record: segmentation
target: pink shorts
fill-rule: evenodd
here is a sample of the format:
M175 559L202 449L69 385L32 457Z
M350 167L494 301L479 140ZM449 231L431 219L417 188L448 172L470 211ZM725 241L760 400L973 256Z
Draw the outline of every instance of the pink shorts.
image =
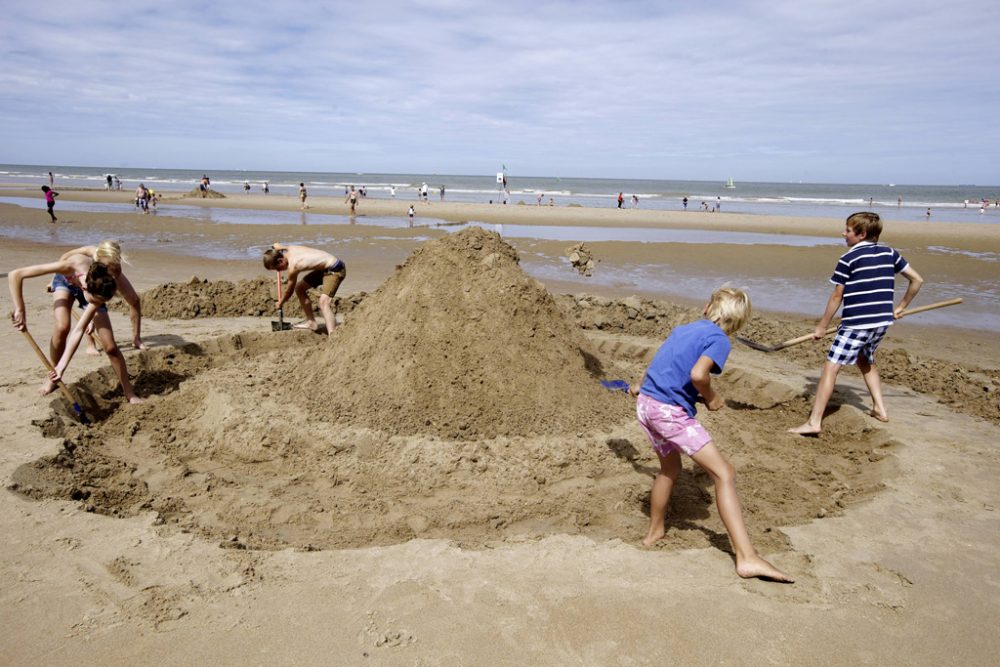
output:
M711 441L711 436L697 420L689 416L683 408L674 405L663 403L640 393L637 400L637 413L638 421L650 440L656 453L661 456L666 456L673 451L679 451L691 457Z

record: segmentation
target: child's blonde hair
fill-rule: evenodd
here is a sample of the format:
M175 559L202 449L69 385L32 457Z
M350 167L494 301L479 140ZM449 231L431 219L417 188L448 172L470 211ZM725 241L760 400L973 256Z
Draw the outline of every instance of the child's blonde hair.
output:
M752 310L752 305L748 294L743 290L726 285L718 289L712 294L706 310L706 317L730 335L740 330L746 323L750 317Z
M119 267L123 264L127 264L127 259L122 255L120 245L116 240L104 240L97 245L93 257L94 261L110 266L115 265Z
M883 228L880 217L877 213L864 211L851 214L846 220L846 225L856 234L865 233L865 240L873 243L878 241Z

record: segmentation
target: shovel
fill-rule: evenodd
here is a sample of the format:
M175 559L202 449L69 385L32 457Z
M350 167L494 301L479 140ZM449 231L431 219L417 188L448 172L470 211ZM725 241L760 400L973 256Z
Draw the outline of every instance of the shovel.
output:
M61 378L56 384L66 399L71 405L81 423L86 424L91 423L85 414L82 408ZM47 370L51 373L54 369L50 362L44 353L39 347L26 328L22 332Z
M753 349L765 352L774 352L806 342L814 339L813 334L808 334L779 343L773 346L766 345L737 336L734 338L739 342ZM963 302L962 297L949 300L943 301L905 310L900 313L900 318L906 316L935 309L946 307L959 304ZM824 335L830 335L838 330L839 326L834 326L827 329Z
M292 326L291 323L285 323L283 316L283 308L278 309L279 321L271 321L272 331L278 331L291 330ZM276 271L278 300L281 301L283 297L281 271Z

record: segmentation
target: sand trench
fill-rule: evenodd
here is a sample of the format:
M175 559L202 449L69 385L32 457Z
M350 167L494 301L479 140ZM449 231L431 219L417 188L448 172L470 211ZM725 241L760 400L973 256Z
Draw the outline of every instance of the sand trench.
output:
M445 538L470 548L565 533L633 541L645 534L650 479L658 467L644 436L634 422L634 400L599 387L598 378L641 374L648 350L596 345L542 287L521 272L516 252L493 233L472 229L423 245L381 288L366 298L331 339L302 332L245 334L144 353L129 360L139 393L153 397L144 405L122 408L108 370L90 375L76 385L95 424L86 428L57 415L40 425L47 434L64 440L60 453L20 466L10 488L29 497L72 499L83 509L114 517L154 511L163 530L191 531L230 549L331 549L400 543L415 537ZM781 528L840 513L847 505L872 497L893 472L892 441L852 408L839 409L827 419L825 437L806 441L783 432L808 412L808 399L769 379L736 368L721 379L722 394L733 398L727 410L699 415L738 470L738 481L752 537L764 553L789 548ZM668 517L668 536L661 548L730 547L714 507L708 476L685 465ZM679 320L688 313L680 309L665 316Z

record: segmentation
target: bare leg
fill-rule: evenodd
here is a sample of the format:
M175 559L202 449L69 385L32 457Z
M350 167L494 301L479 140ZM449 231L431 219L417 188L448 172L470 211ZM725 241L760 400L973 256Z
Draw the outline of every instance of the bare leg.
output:
M814 435L821 432L821 425L824 413L834 390L837 376L841 367L840 364L827 360L824 365L817 388L817 392L811 413L807 421L800 426L788 430L787 432L804 435Z
M296 295L299 301L305 317L306 321L303 325L295 325L296 328L307 328L314 331L318 328L316 323L313 309L307 293L309 285L301 280L296 286Z
M336 324L335 318L331 306L332 298L322 293L319 299L319 305L325 321L328 335L332 335Z
M660 462L660 470L654 480L650 496L650 524L647 535L643 540L644 546L651 546L665 536L665 516L672 490L682 468L680 456L677 451L673 451L666 457L658 454Z
M727 530L736 556L736 571L739 576L745 578L761 578L790 583L794 581L790 576L778 569L758 555L751 542L742 514L742 508L737 492L735 480L735 470L731 464L719 451L713 442L710 442L691 458L712 476L716 489L716 501L720 516Z
M108 314L103 312L98 312L94 318L95 328L114 371L119 379L125 397L131 405L145 402L136 395L130 380L125 359L116 343Z
M59 290L53 294L53 313L54 319L53 330L49 348L50 355L49 359L54 364L60 360L64 351L71 322L70 308L73 302L67 291ZM39 389L39 394L44 395L51 393L56 390L57 385L47 379Z
M870 415L876 419L883 422L888 422L889 420L885 407L882 392L879 372L876 364L872 363L863 355L859 355L857 362L858 367L868 388L872 398L873 406Z

